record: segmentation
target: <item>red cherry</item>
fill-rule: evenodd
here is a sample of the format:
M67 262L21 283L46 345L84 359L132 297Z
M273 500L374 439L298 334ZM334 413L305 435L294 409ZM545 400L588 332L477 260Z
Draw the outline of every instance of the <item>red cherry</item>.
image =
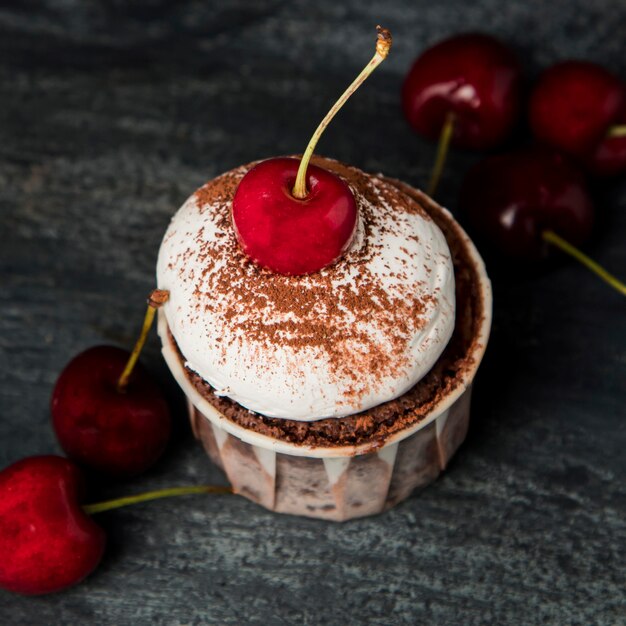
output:
M355 199L348 185L339 177L319 167L309 165L306 178L308 193L304 199L297 199L292 193L300 161L293 158L274 158L259 163L246 174L237 188L232 205L232 220L238 240L244 252L260 265L281 274L298 275L315 272L337 260L350 244L356 227L357 219L357 207Z
M351 243L357 224L357 204L350 188L341 178L321 168L309 164L316 145L326 127L347 100L388 55L392 44L391 32L377 25L377 38L374 56L334 104L314 132L301 160L290 158L277 158L266 160L253 167L242 179L233 198L231 217L238 241L244 252L260 265L284 275L300 275L315 272L338 260Z
M162 392L147 372L138 363L133 371L128 386L120 392L117 385L129 357L128 351L111 346L99 346L87 350L74 358L61 373L53 392L51 406L54 429L61 445L69 457L81 464L99 471L115 475L132 475L142 472L154 463L165 449L170 433L170 413Z
M105 533L83 510L78 501L82 480L78 469L72 462L57 456L37 456L22 459L0 472L0 587L19 593L32 595L54 592L77 583L95 569L103 554L105 543Z
M580 245L590 234L593 221L593 205L580 171L560 155L535 149L531 149L490 157L480 162L469 171L462 186L459 206L466 212L473 230L506 256L521 259L537 259L546 254L548 247L542 237L543 231L552 230L573 245Z
M507 138L517 119L520 107L521 71L516 57L508 47L493 37L481 34L461 34L445 40L428 49L417 58L404 81L402 92L402 101L404 112L410 124L419 134L431 139L438 139L448 113L453 113L455 117L454 135L451 142L458 147L481 150L493 147Z
M626 87L623 81L600 66L586 61L566 61L557 64L544 71L533 90L530 101L530 123L533 133L540 141L576 157L589 165L592 171L609 174L616 173L626 168L626 137L608 137L610 127L626 120Z

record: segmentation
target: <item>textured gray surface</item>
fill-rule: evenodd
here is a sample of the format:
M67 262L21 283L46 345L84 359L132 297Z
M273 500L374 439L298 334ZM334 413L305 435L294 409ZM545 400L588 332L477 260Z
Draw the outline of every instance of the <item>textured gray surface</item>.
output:
M483 28L506 38L520 51L529 74L557 59L575 55L598 61L623 74L623 29L626 13L623 1L444 2L390 0L374 5L357 2L226 2L218 4L189 1L30 2L0 8L0 466L30 454L58 451L50 427L48 405L51 388L63 364L81 349L105 341L130 346L140 323L144 296L153 286L153 269L160 238L171 214L194 188L218 172L256 158L302 150L313 127L371 53L374 23L381 22L393 30L397 42L390 59L335 120L319 147L327 155L418 184L424 181L435 149L408 132L398 108L398 87L412 57L427 44L459 30ZM101 567L82 585L54 596L26 599L0 591L0 623L19 624L624 624L626 609L624 570L626 525L624 394L626 363L624 301L579 268L566 262L529 277L494 272L496 310L493 338L476 387L474 418L468 440L444 476L433 486L383 516L340 525L273 515L240 498L192 498L136 506L98 517L110 534L109 548ZM190 436L180 398L161 361L154 336L144 358L169 391L179 426L166 458L152 472L128 484L93 486L93 499L168 485L223 480ZM625 273L626 198L624 185L613 183L597 190L599 225L589 249L603 264ZM454 208L461 174L477 155L454 153L444 178L440 200Z

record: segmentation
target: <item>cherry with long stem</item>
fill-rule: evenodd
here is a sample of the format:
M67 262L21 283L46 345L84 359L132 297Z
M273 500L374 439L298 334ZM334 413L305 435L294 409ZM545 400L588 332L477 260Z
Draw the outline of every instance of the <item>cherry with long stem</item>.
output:
M332 107L315 131L301 159L281 157L264 160L250 169L240 181L232 202L232 222L236 236L243 252L257 264L271 271L286 275L303 275L319 271L337 261L346 251L353 240L358 220L358 207L354 193L343 178L328 170L310 163L311 157L323 132L339 109L389 53L393 41L389 31L378 26L375 54L365 67Z
M622 295L626 295L626 285L582 252L579 247L590 237L594 219L594 205L582 174L576 165L561 154L535 147L489 157L478 163L468 172L462 186L459 205L467 216L471 227L477 236L505 256L520 261L535 262L545 256L549 248L556 248L580 262Z
M520 65L513 51L503 42L491 36L479 33L463 33L446 39L423 51L415 60L404 80L402 90L402 107L409 124L421 136L439 142L436 160L427 189L432 196L436 191L450 144L463 149L480 150L492 149L507 139L515 124L520 111L522 82Z
M81 506L84 483L84 479L78 466L68 459L54 455L29 456L0 470L0 588L27 595L37 595L59 591L79 582L96 568L105 551L106 535L103 529L92 519L92 515L124 506L161 498L194 494L223 494L232 493L231 487L203 485L170 488Z
M131 353L115 346L95 346L74 357L61 373L52 394L51 407L53 426L60 444L68 456L82 465L103 473L116 476L129 476L139 474L156 462L166 447L171 432L171 418L168 403L160 386L137 360L145 343L157 309L167 301L169 293L163 290L155 290L151 293L141 333Z

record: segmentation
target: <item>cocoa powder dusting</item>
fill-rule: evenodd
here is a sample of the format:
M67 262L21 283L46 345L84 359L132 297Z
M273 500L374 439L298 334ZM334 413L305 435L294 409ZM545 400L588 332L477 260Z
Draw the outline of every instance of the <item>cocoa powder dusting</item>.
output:
M323 350L328 354L330 366L336 376L352 378L351 393L358 395L368 392L362 383L390 373L412 329L423 322L423 309L436 297L420 295L418 290L401 298L391 298L364 268L366 260L378 252L374 243L350 252L352 266L359 268L351 281L340 281L341 272L335 267L324 268L316 277L315 285L305 277L286 277L261 269L247 259L240 249L229 225L229 205L240 176L231 176L214 179L197 192L196 200L200 209L210 202L214 208L217 197L222 203L218 226L229 234L219 241L236 260L215 272L216 254L208 245L203 246L204 275L195 288L205 310L212 307L211 293L230 293L227 310L221 312L226 323L258 343L260 348L271 353L272 345L288 344L305 357L308 350ZM473 364L472 354L476 348L477 336L484 314L477 271L458 228L452 219L418 192L398 181L367 176L337 162L317 158L317 164L337 173L365 193L367 203L359 208L365 212L365 227L369 228L367 210L381 203L373 189L392 207L401 198L405 211L430 215L445 235L452 255L456 284L456 320L454 333L443 353L428 374L402 396L355 415L307 422L263 416L252 412L226 397L217 396L203 378L186 369L189 380L218 411L242 427L296 444L319 446L370 444L377 448L390 435L421 420L438 401L451 392L462 382L463 375ZM389 345L372 343L371 339L358 331L359 323L375 316L390 339ZM351 370L346 370L346 362L352 363ZM346 324L353 325L348 334ZM235 172L245 173L245 167Z
M210 314L222 322L223 336L231 343L244 335L248 344L256 345L271 368L276 346L289 346L299 360L323 353L327 362L331 382L338 380L352 380L351 390L355 397L370 393L379 380L396 376L398 368L407 369L408 359L403 350L417 330L423 327L425 304L430 301L414 287L392 297L380 284L380 279L368 270L367 261L381 253L368 229L377 222L374 208L384 204L390 212L401 201L404 209L406 198L391 187L356 170L323 160L323 166L334 170L359 191L356 195L362 217L363 245L349 251L341 264L325 268L316 274L314 279L281 275L258 267L245 256L237 242L230 215L231 202L238 183L248 168L244 166L209 182L196 192L195 199L200 212L213 210L215 227L221 238L204 240L201 232L195 237L200 250L196 253L203 265L202 276L197 277L194 294L198 314ZM375 319L383 341L376 341L363 330ZM410 201L406 213L424 213L419 204ZM384 220L378 220L380 229L384 229Z

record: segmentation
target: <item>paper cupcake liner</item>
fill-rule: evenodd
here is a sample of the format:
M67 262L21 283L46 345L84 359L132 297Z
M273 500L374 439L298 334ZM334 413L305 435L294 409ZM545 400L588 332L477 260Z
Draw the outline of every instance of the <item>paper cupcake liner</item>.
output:
M471 388L468 388L449 409L404 440L386 445L374 452L348 457L318 458L285 454L247 443L218 426L189 402L189 413L194 434L202 443L209 456L225 473L235 492L275 512L340 521L377 514L404 500L416 489L426 486L437 478L465 438L468 429Z

